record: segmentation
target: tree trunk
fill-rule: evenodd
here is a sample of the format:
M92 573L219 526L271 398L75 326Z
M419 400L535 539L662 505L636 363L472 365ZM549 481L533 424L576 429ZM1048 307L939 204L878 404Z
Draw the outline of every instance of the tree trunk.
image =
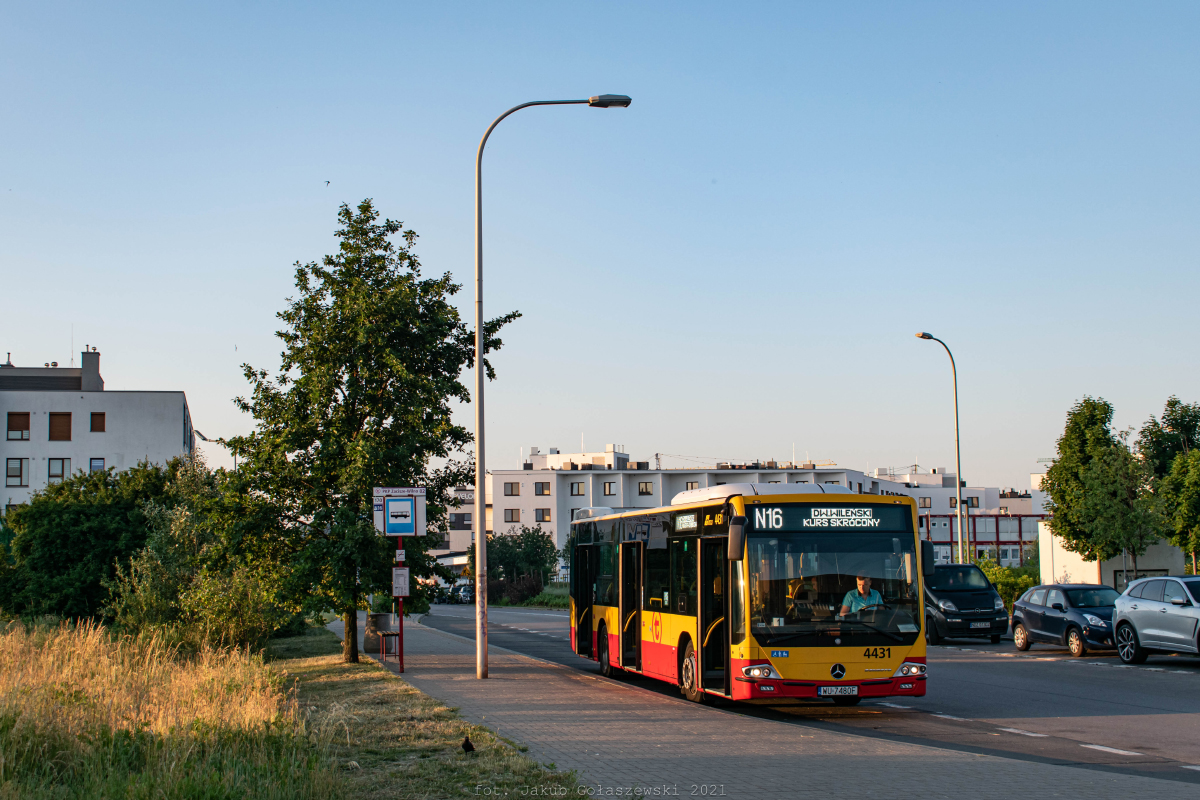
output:
M1137 554L1135 549L1130 551L1132 557L1133 565L1133 570L1135 574L1134 579L1136 580L1138 577L1137 558Z
M344 613L344 629L345 635L343 645L343 663L359 663L357 612L356 604L352 604Z

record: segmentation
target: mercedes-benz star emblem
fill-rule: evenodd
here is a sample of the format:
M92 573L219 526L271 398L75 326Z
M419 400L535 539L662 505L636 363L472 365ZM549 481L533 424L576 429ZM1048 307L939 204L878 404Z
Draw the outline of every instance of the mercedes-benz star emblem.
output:
M845 666L839 663L835 663L830 669L830 673L833 678L839 680L845 677L846 671Z

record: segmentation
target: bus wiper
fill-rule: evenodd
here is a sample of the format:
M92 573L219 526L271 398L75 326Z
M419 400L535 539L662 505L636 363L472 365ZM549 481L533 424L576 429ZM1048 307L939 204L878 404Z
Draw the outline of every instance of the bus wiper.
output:
M860 620L843 620L843 622L857 624L888 637L898 642L903 642L903 639L897 635L864 622Z

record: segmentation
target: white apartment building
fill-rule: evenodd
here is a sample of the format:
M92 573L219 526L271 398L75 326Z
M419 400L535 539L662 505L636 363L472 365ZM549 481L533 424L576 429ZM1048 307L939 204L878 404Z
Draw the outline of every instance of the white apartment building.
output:
M129 468L141 461L164 463L173 457L192 453L195 435L184 391L106 391L99 369L100 353L93 348L82 353L80 368L63 368L54 363L32 368L14 366L10 358L0 366L0 418L7 421L7 435L0 445L5 468L4 507L25 503L33 492L80 471Z
M747 464L720 463L712 467L676 469L650 469L648 462L635 462L617 445L607 445L604 452L563 454L554 448L543 454L534 446L522 470L497 470L487 474L487 531L504 533L520 525L538 526L551 533L561 548L571 521L580 508L609 507L621 511L667 506L678 492L732 483L818 483L844 486L857 493L905 495L916 498L919 506L919 530L923 538L933 540L939 561L950 562L956 555L958 542L955 476L940 467L923 473L915 466L899 471L883 468L872 474L833 465L766 461ZM991 487L963 487L961 491L968 516L968 546L1005 564L1021 564L1027 547L1035 547L1038 539L1037 522L1044 518L1040 506L1034 514L1031 493Z

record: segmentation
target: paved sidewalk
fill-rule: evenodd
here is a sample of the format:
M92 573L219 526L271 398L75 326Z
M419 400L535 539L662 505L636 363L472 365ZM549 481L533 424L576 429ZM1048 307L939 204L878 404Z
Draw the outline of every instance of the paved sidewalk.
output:
M404 679L422 691L460 710L462 716L529 747L529 756L562 769L576 769L597 796L631 796L633 788L661 796L756 798L812 797L833 798L893 797L914 794L923 798L1010 798L1017 796L1112 798L1152 797L1158 800L1195 797L1195 785L1066 766L1014 760L856 736L728 713L722 709L679 702L647 691L496 648L490 650L490 678L484 682L474 679L474 642L409 621L405 622L406 664ZM340 622L329 626L340 634Z

